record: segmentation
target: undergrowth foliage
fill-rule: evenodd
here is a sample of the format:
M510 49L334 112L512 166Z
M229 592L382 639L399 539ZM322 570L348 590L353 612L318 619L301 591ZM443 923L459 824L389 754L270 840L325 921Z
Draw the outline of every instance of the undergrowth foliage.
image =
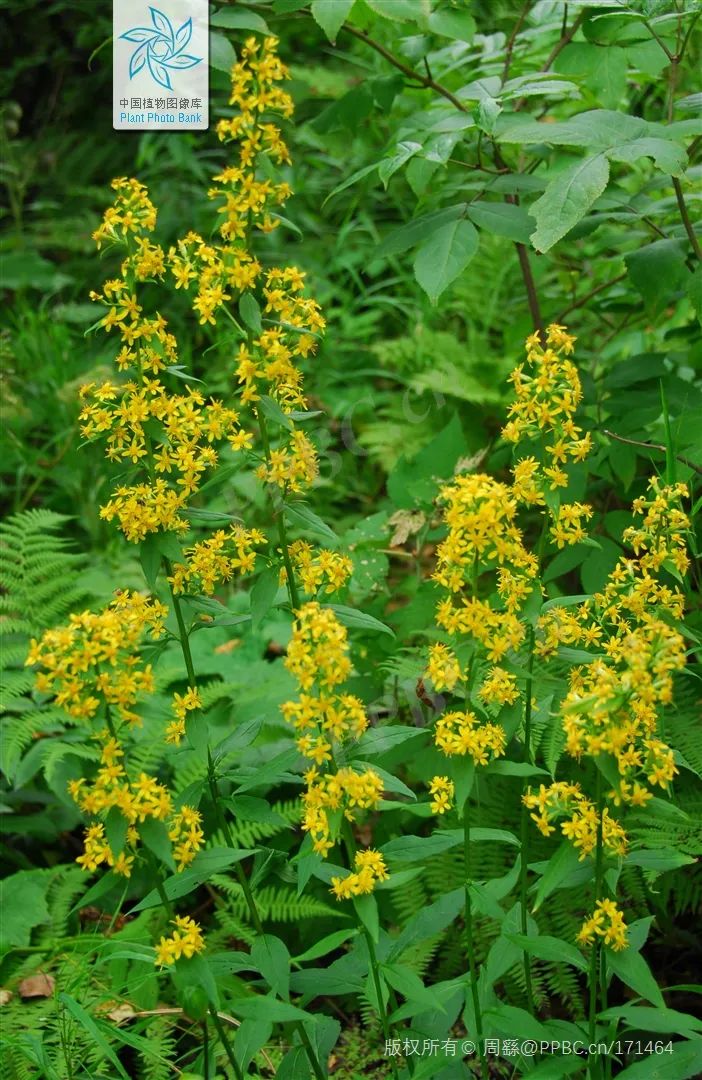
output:
M108 486L99 512L144 578L100 593L86 576L87 560L60 537L69 519L41 508L15 514L0 529L3 765L13 828L41 846L47 824L21 811L43 803L63 846L34 869L27 859L5 883L4 977L19 993L7 997L6 1075L59 1077L280 1076L370 1075L421 1078L489 1075L495 1039L517 1075L692 1076L702 1064L702 1024L653 973L646 942L674 932L674 916L699 909L702 798L695 632L686 625L697 502L670 435L662 468L629 503L614 560L597 588L573 594L571 552L602 548L587 469L597 449L576 339L559 320L530 333L512 368L496 463L486 453L428 471L431 510L395 516L391 554L417 534L417 577L430 583L434 625L397 624L396 653L389 661L375 643L393 635L393 604L379 618L359 605L362 535L344 544L317 510L326 419L314 394L325 319L298 265L276 265L270 235L285 227L293 106L276 37L248 37L231 72L230 108L216 129L230 160L212 179L207 238L190 228L170 246L158 243L158 210L141 180L121 176L93 239L116 270L90 297L100 314L91 330L109 336L115 368L80 387L80 434ZM187 368L166 314L186 296L191 325L227 347L228 383L213 390ZM642 1072L628 1043L646 1035L668 1071ZM527 1048L534 1041L553 1048L557 1063L544 1073ZM236 515L210 500L230 483L240 495ZM389 696L374 702L367 673L383 670ZM317 4L315 18L335 30L331 5ZM426 266L418 274L432 297L435 283ZM405 706L397 689L405 675L412 690ZM274 626L262 660L261 626ZM49 980L35 995L30 978ZM436 86L427 63L424 89Z

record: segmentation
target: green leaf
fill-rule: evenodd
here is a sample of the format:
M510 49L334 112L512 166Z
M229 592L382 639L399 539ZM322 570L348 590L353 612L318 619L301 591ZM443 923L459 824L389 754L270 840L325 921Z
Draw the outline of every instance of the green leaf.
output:
M287 776L291 766L298 763L300 759L299 751L294 747L279 754L254 771L254 775L237 785L237 793L240 794L252 789L284 780Z
M568 840L564 840L553 856L548 860L547 867L537 886L532 911L536 912L551 893L564 886L564 884L579 864L578 852Z
M175 865L172 853L171 843L168 837L168 828L165 822L148 817L138 826L140 837L148 849L153 852L162 863L171 871L175 872Z
M408 740L427 733L425 729L401 725L372 728L364 733L356 745L358 755L365 757L383 754Z
M626 255L624 259L630 279L640 293L648 307L653 310L658 310L668 302L671 295L685 284L688 272L685 261L685 244L678 240L658 240Z
M681 1035L691 1039L702 1032L702 1020L689 1014L666 1008L656 1008L641 1006L626 1005L606 1010L598 1015L601 1020L610 1020L615 1019L622 1020L628 1029L655 1033Z
M257 938L251 949L251 959L258 970L262 975L275 995L286 1000L289 998L290 972L290 955L286 946L281 939L270 934L266 934L261 937Z
M446 224L437 229L422 244L417 253L414 263L415 278L434 304L445 290L462 272L477 252L479 245L478 232L470 222L465 220L458 220Z
M123 1080L130 1080L122 1064L105 1037L92 1018L79 1003L66 993L59 993L59 1002L71 1013L74 1018L84 1029L101 1052Z
M128 826L128 822L117 806L113 806L108 812L105 819L105 834L107 841L114 856L119 855L123 850L125 844Z
M334 546L338 546L338 537L328 525L304 503L300 502L285 503L284 513L290 523L296 525L306 531L321 536L326 540L332 542Z
M210 24L216 27L249 30L271 36L271 31L264 19L256 13L237 6L236 10L225 8L210 16Z
M338 604L321 605L330 609L335 613L342 624L349 628L385 633L395 638L394 631L384 623L372 616L357 609Z
M617 1080L688 1080L702 1074L702 1039L696 1038L687 1042L675 1043L671 1053L655 1054L655 1065L651 1061L651 1055L646 1056L624 1069L618 1076Z
M251 330L260 335L262 329L261 310L256 298L249 292L244 292L239 301L239 313L244 324Z
M609 162L602 152L580 160L558 174L548 185L544 193L530 208L530 212L537 222L536 230L530 235L536 251L546 252L575 226L585 215L595 201L605 190L609 177Z
M442 895L435 901L422 909L412 917L392 944L386 958L391 961L401 956L404 951L430 938L437 936L452 923L463 909L465 896L464 889L460 887Z
M413 0L364 0L368 7L383 18L394 21L407 21L416 22L422 13L421 7Z
M288 1002L280 1001L271 996L256 995L249 998L230 1001L232 1012L238 1017L270 1021L274 1023L284 1023L292 1021L311 1020L310 1014Z
M210 66L216 69L230 74L232 68L236 61L236 54L230 42L224 34L211 32L209 36L209 60Z
M659 1009L665 1009L665 1001L656 981L647 963L641 954L628 948L616 953L609 948L606 952L606 961L608 969L637 994L649 1001Z
M532 937L518 933L505 933L506 938L528 953L540 959L558 963L562 962L577 968L582 971L588 971L588 962L576 947L558 938L547 935Z
M273 605L279 589L279 570L275 567L265 569L259 574L251 590L251 606L252 626L255 632L259 627Z
M159 550L157 538L156 534L148 534L139 545L139 558L146 581L149 587L153 592L157 583L161 562L161 554Z
M444 10L431 13L427 21L428 30L433 33L453 40L457 40L468 43L472 41L476 28L475 20L468 11L452 10Z
M390 157L382 159L378 167L378 174L385 188L387 188L388 181L401 167L422 149L422 144L411 141L399 142L394 152Z
M377 249L377 254L381 256L389 256L399 254L417 245L426 237L432 234L438 227L465 215L468 204L461 202L440 210L420 215L399 228L394 230L387 235Z
M702 263L698 263L692 275L688 278L687 287L687 294L701 324L702 324Z
M267 395L262 394L256 406L274 423L279 426L292 431L295 426L289 416L285 413L277 401Z
M446 1011L434 993L432 988L426 987L418 975L409 968L399 964L381 963L380 968L385 980L408 1001L415 1001L424 1005L427 1010L435 1010Z
M625 865L635 865L645 870L660 874L670 870L677 869L685 865L693 864L697 861L694 857L671 849L664 848L652 850L638 850L630 852L624 859Z
M505 237L515 242L528 243L533 226L533 222L526 210L522 207L509 203L501 203L478 200L468 205L468 216L478 227L496 235Z
M293 963L300 964L311 961L326 955L335 950L351 938L357 936L359 931L353 928L337 931L323 938L301 954L293 958Z
M214 874L222 871L245 858L254 854L255 850L237 849L222 847L214 847L198 853L192 865L187 869L165 879L162 885L168 900L175 900L187 895ZM154 888L137 904L130 911L136 912L159 906L162 902L159 892Z
M326 197L322 205L323 207L331 198L357 183L361 179L373 172L377 171L379 163L375 162L358 170L352 174L330 192Z
M377 902L373 894L368 894L353 897L353 905L359 920L369 933L374 942L378 943L379 937L379 916Z
M251 1063L258 1051L266 1045L270 1039L273 1028L271 1022L267 1020L251 1019L245 1019L240 1025L236 1032L236 1037L234 1041L234 1054L242 1073L247 1075Z
M353 8L355 0L313 0L310 10L314 19L324 32L330 42L335 45L338 32Z
M31 930L36 926L48 921L50 916L46 903L45 895L48 882L40 875L33 871L21 871L0 881L0 910L2 914L0 921L0 951L4 952L12 946L25 947L30 943Z
M601 47L587 43L571 43L564 49L554 65L555 70L562 74L580 76L585 85L592 90L606 108L615 108L620 102L626 89L627 69L627 57L624 49L613 47Z

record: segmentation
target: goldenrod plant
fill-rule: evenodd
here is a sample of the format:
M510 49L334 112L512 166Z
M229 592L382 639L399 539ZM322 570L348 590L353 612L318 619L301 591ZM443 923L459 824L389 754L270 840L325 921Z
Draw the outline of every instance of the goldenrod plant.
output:
M9 836L0 952L3 1076L52 1080L250 1077L428 1080L500 1077L687 1080L702 1073L696 928L702 894L699 565L700 247L693 208L700 136L689 70L699 56L699 12L688 2L623 5L264 0L211 11L213 134L144 136L133 154L121 141L95 189L89 198L94 255L76 245L69 267L81 289L64 324L42 256L34 264L68 369L51 408L32 370L44 353L30 338L42 314L20 304L9 342L30 393L10 365L14 478L0 535L3 812ZM17 246L34 212L17 177L25 153L4 117L13 162L6 179ZM36 434L21 426L25 399L37 411ZM46 387L59 385L47 358Z

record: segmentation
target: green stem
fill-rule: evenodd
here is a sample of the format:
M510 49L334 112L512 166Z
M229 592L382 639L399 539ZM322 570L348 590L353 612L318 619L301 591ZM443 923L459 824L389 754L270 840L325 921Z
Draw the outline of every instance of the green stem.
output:
M479 1000L477 981L477 966L475 962L472 905L470 894L470 886L472 882L471 848L470 833L470 796L466 796L463 808L464 847L465 928L467 953L471 984L471 993L475 1019L476 1035L481 1064L481 1073L486 1079L489 1075L487 1063L484 1052L482 1019Z
M386 1043L391 1041L391 1028L382 993L379 968L374 943L370 933L363 923L359 919L359 923L367 944L371 971L378 1004L378 1012L384 1037ZM349 821L342 821L341 834L350 868L355 865L355 846ZM395 1080L400 1080L394 1055L390 1055L391 1066Z
M520 814L521 838L520 882L521 933L526 936L528 931L527 912L529 845L530 832L528 810L522 799ZM528 631L528 665L525 690L523 762L530 765L531 759L532 694L534 657L534 627L530 624ZM530 954L525 950L523 954L523 961L528 1008L531 1015L535 1015L534 1001ZM526 794L528 784L525 776L522 786L522 797Z
M203 1068L205 1080L210 1080L209 1046L209 1035L207 1021L206 1017L202 1022L203 1044Z
M589 1031L591 1044L596 1042L599 972L601 956L599 937L595 936L591 953L589 977ZM601 772L597 768L596 787L596 802L598 819L595 858L595 874L594 907L601 896L603 880L603 810L602 779ZM596 1058L589 1075L595 1080L601 1074L599 1058Z
M189 639L182 611L181 603L169 581L170 594L178 628L180 642L186 669L189 686L196 689L196 679ZM164 556L163 564L167 577L172 576L172 569L170 561Z
M287 532L284 517L284 508L279 500L275 498L272 491L272 497L274 513L286 576L287 587L291 605L294 613L300 609L300 601L289 552ZM270 442L265 418L260 409L258 413L259 428L266 461L270 462Z
M237 1061L232 1047L223 1025L215 1009L210 1006L210 1014L219 1038L227 1056L233 1068L237 1080L244 1080L244 1075Z

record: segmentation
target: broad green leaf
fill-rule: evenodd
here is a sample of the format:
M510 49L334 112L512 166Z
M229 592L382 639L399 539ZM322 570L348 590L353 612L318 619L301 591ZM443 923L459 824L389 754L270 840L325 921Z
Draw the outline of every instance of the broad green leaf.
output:
M604 48L588 43L570 43L562 52L554 64L555 70L562 74L580 76L583 82L600 100L606 108L615 108L619 104L626 89L627 67L627 56L623 49L612 47Z
M689 1041L673 1043L672 1053L655 1054L653 1062L651 1060L652 1055L648 1055L630 1065L618 1074L618 1080L686 1080L702 1075L702 1038L694 1038Z
M291 767L301 760L298 749L294 747L282 752L261 766L256 768L252 776L237 784L237 795L261 786L268 786L276 782L280 782L288 778L288 774Z
M242 1074L248 1075L250 1065L258 1051L268 1043L271 1037L273 1028L272 1023L267 1020L251 1018L243 1020L236 1032L236 1036L234 1040L234 1054Z
M445 290L462 272L477 252L479 245L479 237L476 229L469 221L460 220L446 223L438 229L423 242L418 251L414 263L415 278L434 304Z
M260 627L261 623L272 607L279 589L279 570L275 567L271 567L264 570L257 578L251 590L251 605L252 627L255 632Z
M687 282L688 273L685 261L685 244L680 240L666 240L654 242L627 254L624 258L629 276L649 308L657 311L668 302L672 293L683 287Z
M355 0L314 0L310 7L310 11L314 19L324 32L330 42L334 44L340 29L353 8Z
M609 177L609 163L604 154L599 153L577 162L557 175L548 185L544 193L530 208L531 215L535 218L537 226L530 238L537 251L546 252L575 226L585 215L595 201L606 188Z
M403 952L421 942L438 935L455 920L464 907L464 888L460 887L442 895L435 901L422 909L412 917L392 944L386 958L391 961L401 956Z
M391 628L374 617L357 609L338 604L322 605L332 610L337 616L340 622L348 628L364 630L372 632L382 632L394 638L395 634Z
M625 163L631 163L643 157L651 158L659 169L667 174L678 177L684 173L688 163L687 151L684 145L680 145L668 138L647 136L635 140L625 145L611 148L607 153L608 159Z
M281 939L270 934L266 934L256 939L251 949L251 958L255 966L262 975L275 995L286 1000L289 998L290 970L290 956L287 947Z
M647 871L652 871L658 874L687 865L694 864L696 859L679 851L665 848L650 850L636 850L629 853L625 858L625 865L632 865L637 866Z
M666 1008L654 1008L646 1006L638 1006L626 1005L606 1010L599 1014L601 1020L617 1019L622 1020L628 1029L661 1034L671 1034L680 1035L690 1038L702 1033L702 1020L689 1014Z
M567 881L579 864L578 852L568 840L564 840L556 852L551 857L546 865L546 869L537 886L532 910L536 912L551 893L564 886Z
M216 27L249 30L270 36L271 31L264 19L255 12L238 7L236 11L226 8L210 16L210 24Z
M322 537L329 542L333 542L334 547L338 545L338 537L326 523L304 503L299 502L285 503L284 513L289 522L306 531L311 532Z
M477 200L468 206L468 214L471 219L478 227L498 236L502 236L519 243L528 243L533 226L533 222L529 215L523 207L508 203L490 202L483 200Z
M468 204L464 203L458 203L440 210L420 215L399 228L386 235L376 251L378 255L387 256L399 254L415 246L442 225L463 216L467 210Z
M416 22L422 14L422 7L414 0L364 0L368 7L377 14L386 19L400 22L407 21Z
M310 1014L290 1003L278 1000L271 996L255 995L245 999L231 1000L231 1011L237 1017L269 1021L273 1023L283 1023L310 1019Z
M516 945L530 954L547 961L565 963L582 971L588 971L588 962L582 954L575 946L556 937L541 935L533 937L517 933L506 933L505 936Z
M236 62L236 54L230 42L224 34L211 32L209 36L209 62L211 67L229 74L233 66Z
M294 957L292 962L296 964L300 964L314 960L327 955L331 952L337 949L348 940L358 935L359 931L353 928L338 931L326 936L299 955Z
M0 921L0 951L5 951L12 946L24 947L29 946L31 931L34 927L48 921L50 917L45 898L47 883L43 876L32 871L21 871L6 878L0 882L0 910L2 914Z
M433 857L461 844L463 840L463 834L461 830L440 830L425 838L411 834L394 838L383 845L381 852L387 858L397 862L414 862Z
M637 994L649 1001L653 1005L661 1009L665 1009L665 1001L656 981L647 963L641 954L628 948L618 952L606 950L606 961L608 969Z
M175 872L176 869L172 853L172 847L168 835L168 827L165 822L152 818L147 817L138 827L140 837L144 843L171 872Z
M360 756L370 756L382 754L409 740L418 736L427 734L426 729L399 725L371 728L363 734L357 744L356 750Z
M390 157L384 159L379 163L378 172L380 178L385 188L387 188L388 181L401 167L422 149L422 144L411 141L405 141L399 143Z
M245 292L241 297L239 301L239 313L244 324L251 330L258 334L261 333L262 326L260 306L251 292Z
M434 994L433 989L425 986L417 974L407 967L400 964L382 963L380 968L386 981L407 1000L422 1003L429 1011L437 1008L441 1011L445 1011L443 1007Z
M245 858L254 854L254 850L215 847L199 852L190 868L164 879L163 886L166 896L171 901L187 895L214 874L226 869ZM131 909L132 913L161 905L162 901L158 890L154 888L137 904Z
M288 430L293 430L294 425L291 419L283 410L277 401L267 395L261 395L258 402L258 406L268 419L272 420L275 424Z
M467 11L445 9L447 10L431 12L427 21L427 27L430 32L454 40L470 43L475 33L476 25L473 16Z
M379 941L379 915L377 902L373 894L368 894L352 897L353 905L359 920L368 932L375 943Z

